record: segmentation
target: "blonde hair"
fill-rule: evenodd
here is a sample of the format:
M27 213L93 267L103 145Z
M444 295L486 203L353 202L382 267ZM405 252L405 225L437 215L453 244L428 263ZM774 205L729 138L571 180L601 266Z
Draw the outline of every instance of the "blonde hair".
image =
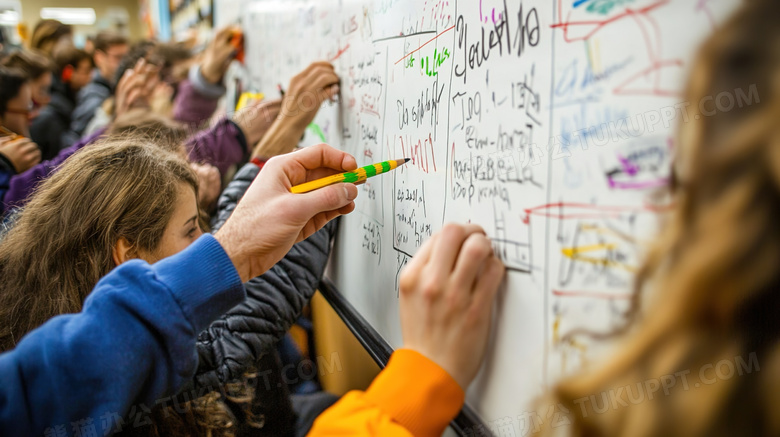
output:
M772 412L780 391L780 323L776 320L780 309L780 196L780 28L775 23L780 14L780 1L758 0L747 3L701 47L687 87L687 101L698 111L679 127L679 147L671 189L674 209L638 275L629 321L637 321L636 330L604 367L563 380L551 393L552 400L568 408L573 418L572 436L774 435L780 432L780 417ZM675 384L639 402L626 405L611 402L618 389L640 391L647 382L675 376ZM753 96L756 102L713 115L701 109L700 103L725 94ZM724 360L743 373L711 384L700 371ZM639 321L641 290L653 288L653 305Z

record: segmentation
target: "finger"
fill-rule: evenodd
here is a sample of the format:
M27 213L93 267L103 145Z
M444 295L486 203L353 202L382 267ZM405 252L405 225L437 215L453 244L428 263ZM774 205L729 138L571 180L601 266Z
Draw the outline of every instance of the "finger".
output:
M478 232L485 233L480 226L468 224L469 225L446 224L440 232L440 238L441 242L433 250L431 262L434 268L434 273L440 275L442 279L448 277L454 268L454 264L464 242L470 235Z
M458 255L453 275L453 282L457 284L461 284L466 286L468 291L471 292L477 279L479 273L486 261L493 256L493 250L490 240L483 234L476 232L468 236L463 245Z
M438 241L439 233L435 233L430 239L425 242L415 254L412 258L409 264L415 263L414 265L422 266L428 263L430 259L433 249L436 245Z
M133 69L134 72L138 74L142 72L147 63L146 59L142 57L136 63Z
M227 26L217 31L214 41L219 42L229 42L235 32L240 31L240 27L236 26Z
M143 95L143 91L138 89L134 89L128 94L124 102L124 110L128 109L134 106L138 101L143 100L139 98Z
M34 144L29 138L23 137L18 136L18 137L11 139L9 138L10 143L9 146L11 146L17 149L24 147L24 145L29 144Z
M42 157L40 152L36 152L38 153L33 153L33 155L29 158L30 166L31 167L41 162Z
M337 82L333 83L330 78L316 82L315 88L315 92L317 96L317 100L320 104L326 100L330 100L337 94L339 90Z
M337 210L331 211L327 211L316 214L302 229L299 241L303 239L307 238L316 232L332 220L342 215L350 214L355 208L354 202L352 202Z
M323 90L328 87L338 84L340 80L338 76L333 71L327 70L329 71L319 71L312 75L309 79L309 84L308 88L314 90Z
M31 153L36 152L40 153L40 151L36 143L30 142L32 141L28 141L22 144L21 144L19 148L20 152L25 153Z
M310 73L316 69L321 68L327 68L334 69L333 65L327 61L317 61L310 64L301 72L294 77L300 80L304 78L309 76Z
M308 171L321 168L325 168L343 172L353 170L357 168L357 163L353 156L325 144L321 144L313 146L307 147L291 154L286 155L282 158L278 157L270 159L269 163L275 159L282 160L283 168L289 177L296 177L296 180L290 180L294 184L302 183Z
M354 211L355 207L354 201L352 201L337 210L323 212L316 215L312 220L316 226L317 231L328 222L338 217L339 216L348 214Z
M300 209L309 217L313 217L320 213L330 211L337 211L351 203L358 196L358 189L352 184L345 183L341 184L335 184L305 193L295 194L294 199L298 204Z
M497 293L505 274L505 268L503 264L497 257L493 256L487 260L482 272L478 278L474 290L472 301L472 307L479 312L489 312L492 306L492 303Z
M123 74L117 84L116 93L118 96L122 94L127 86L128 82L134 73L132 69L127 69Z
M306 177L306 181L310 181L315 180L337 174L345 173L344 172L327 168L320 168L314 170L308 171Z
M340 89L340 85L336 84L325 89L325 95L328 100L334 101L335 97L339 95Z

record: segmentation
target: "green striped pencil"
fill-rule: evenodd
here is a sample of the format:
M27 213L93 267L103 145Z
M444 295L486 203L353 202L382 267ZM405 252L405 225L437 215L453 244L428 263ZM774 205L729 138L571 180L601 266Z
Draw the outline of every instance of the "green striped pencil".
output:
M350 172L346 172L329 176L294 186L290 189L292 193L304 193L330 185L343 182L350 183L356 183L361 182L371 177L393 170L409 161L409 157L403 159L389 160L362 167Z

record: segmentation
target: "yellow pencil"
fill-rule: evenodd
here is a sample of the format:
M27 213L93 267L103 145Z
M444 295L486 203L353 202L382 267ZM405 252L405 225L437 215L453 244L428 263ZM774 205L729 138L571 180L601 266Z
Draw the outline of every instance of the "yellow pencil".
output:
M403 159L391 160L373 164L359 168L354 171L329 176L295 186L291 188L291 193L304 193L330 185L343 182L352 183L357 183L363 181L368 178L376 175L388 172L409 161L409 157Z

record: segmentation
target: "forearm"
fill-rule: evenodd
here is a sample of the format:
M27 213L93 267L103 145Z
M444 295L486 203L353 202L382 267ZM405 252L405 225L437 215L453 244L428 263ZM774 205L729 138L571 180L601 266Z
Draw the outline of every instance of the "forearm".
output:
M187 249L152 266L137 260L125 263L101 280L86 301L82 313L58 316L24 338L15 349L0 356L0 435L41 435L45 428L88 419L96 421L107 415L125 416L130 405L141 402L152 405L159 397L172 393L193 375L196 366L195 335L216 317L243 300L244 292L231 261L212 236L204 236Z
M298 144L306 127L295 127L294 123L277 120L271 126L254 149L251 155L263 158L267 158L291 152Z
M174 108L173 117L178 121L190 124L199 124L204 122L213 114L217 107L219 98L226 92L225 87L220 84L211 84L204 78L200 72L200 67L197 66L190 69L188 78L181 82L178 87L178 91L174 103Z
M207 163L216 167L224 175L228 168L242 161L247 153L246 141L242 131L234 122L228 119L222 119L209 129L199 132L187 140L185 145L189 155L190 161L198 163Z

